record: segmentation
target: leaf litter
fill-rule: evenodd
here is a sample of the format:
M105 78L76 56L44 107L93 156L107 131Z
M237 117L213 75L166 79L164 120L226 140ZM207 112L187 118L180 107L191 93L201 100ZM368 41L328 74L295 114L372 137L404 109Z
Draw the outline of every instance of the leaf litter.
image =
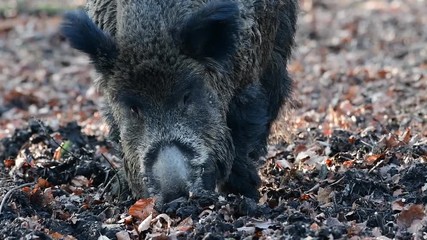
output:
M114 145L106 138L108 131L98 111L102 98L90 84L95 75L86 57L71 49L57 31L60 15L9 9L1 14L0 27L0 167L0 239L57 239L274 239L278 238L353 239L368 238L391 239L420 239L427 236L426 202L427 198L427 57L426 2L421 0L370 1L315 1L303 0L301 10L295 53L289 67L295 81L294 96L291 110L283 112L281 119L275 124L267 156L261 160L260 174L263 181L260 190L262 197L259 202L237 196L206 192L194 194L188 199L179 199L158 208L154 199L136 199L118 200L109 193L108 188L121 162Z

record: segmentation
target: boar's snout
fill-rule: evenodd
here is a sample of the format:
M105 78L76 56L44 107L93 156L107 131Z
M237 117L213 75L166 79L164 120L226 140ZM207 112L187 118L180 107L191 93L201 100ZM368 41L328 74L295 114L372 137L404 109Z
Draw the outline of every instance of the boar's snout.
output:
M148 156L148 161L152 161L152 172L155 183L159 188L158 190L161 194L161 201L168 202L180 197L187 197L189 190L189 178L191 174L190 171L189 163L196 155L194 150L190 147L176 142L166 144L159 144Z

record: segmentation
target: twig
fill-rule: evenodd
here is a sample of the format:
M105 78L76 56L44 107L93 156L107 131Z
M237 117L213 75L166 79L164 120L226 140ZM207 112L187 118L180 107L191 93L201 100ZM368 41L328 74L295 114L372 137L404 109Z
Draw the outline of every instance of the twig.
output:
M384 159L383 159L379 161L378 161L376 165L369 170L368 173L369 174L380 166L384 161Z
M0 205L0 215L2 212L2 210L7 200L14 191L21 188L35 184L35 182L31 182L33 183L26 183L15 187L8 191L4 196Z
M342 181L345 177L343 175L343 177L331 184L328 186L332 186L337 184Z
M320 185L318 182L317 184L310 189L305 192L305 194L307 194L311 192L313 192L318 189L319 189Z

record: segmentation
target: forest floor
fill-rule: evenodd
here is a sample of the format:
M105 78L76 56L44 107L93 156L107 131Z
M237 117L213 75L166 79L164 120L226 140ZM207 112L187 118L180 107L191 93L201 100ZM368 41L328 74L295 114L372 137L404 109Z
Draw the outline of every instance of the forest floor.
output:
M295 52L288 68L294 79L294 98L274 127L270 145L260 171L263 181L260 190L262 197L259 202L233 195L203 194L168 204L160 211L153 209L154 199L118 201L105 189L121 162L107 138L108 129L99 113L102 97L91 84L96 75L86 56L70 48L57 31L61 20L58 9L76 7L81 1L65 6L59 0L37 1L44 4L28 6L19 1L4 0L0 6L0 239L225 239L423 239L427 238L427 17L427 1L421 0L313 1L302 1Z

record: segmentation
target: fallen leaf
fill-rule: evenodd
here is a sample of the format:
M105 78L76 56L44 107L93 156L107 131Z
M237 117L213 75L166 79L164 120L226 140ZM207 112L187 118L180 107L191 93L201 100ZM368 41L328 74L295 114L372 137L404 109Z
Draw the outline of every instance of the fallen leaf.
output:
M81 176L76 176L71 180L71 184L76 187L88 187L90 184L89 180L84 176L83 176L79 175Z
M124 230L117 232L116 235L117 240L131 240L131 239L128 232Z
M284 169L286 168L291 169L293 168L293 164L286 160L287 159L282 159L280 160L276 160L276 163L278 167Z
M402 195L403 191L403 190L399 188L400 189L398 189L393 192L393 196L396 197L400 195Z
M181 221L175 229L179 231L187 232L193 229L193 221L190 215L189 217L188 217Z
M326 166L330 167L333 166L333 160L329 158L325 160L325 162Z
M110 238L108 238L108 237L104 235L100 235L98 238L98 240L110 240Z
M404 210L398 215L397 220L397 225L400 227L405 228L409 228L415 220L422 220L425 215L424 209L423 205L419 204L412 204L408 209Z
M397 200L393 202L392 203L391 207L393 211L402 211L404 208L404 204L402 200L400 199Z
M38 178L37 181L37 185L42 188L48 188L52 186L52 184L47 181L48 180L42 178Z
M375 164L378 160L384 159L385 155L383 154L371 154L373 155L368 155L365 159L367 165L371 165Z
M317 199L320 203L324 204L329 203L331 198L332 188L328 187L324 188L320 187L319 188L317 195Z
M138 227L138 232L142 232L147 230L151 227L150 226L152 219L152 214L151 214L141 222Z
M129 214L134 217L140 219L146 219L148 216L154 214L152 213L156 213L154 209L155 198L147 198L145 199L140 199L132 205L129 209Z
M347 168L349 168L353 167L354 163L354 160L350 160L343 162L343 166Z
M309 194L303 194L300 196L300 200L303 201L309 200L311 198Z
M5 160L4 161L4 165L6 168L10 168L14 166L15 164L15 160L11 159L7 159Z
M397 147L397 146L401 145L401 142L395 137L397 136L393 134L389 134L386 139L385 141L386 143L386 147L389 148Z
M315 232L320 230L320 226L316 223L312 223L310 226L310 230L315 231Z
M169 230L171 226L172 221L170 217L166 214L162 213L163 214L160 214L153 219L153 221L155 221L161 224L160 225L159 227L163 227L162 226L160 219L162 219L166 222L167 226L166 224L166 229Z
M63 239L64 238L64 234L63 236L62 234L57 232L52 232L54 233L50 233L49 236L54 239Z
M404 143L407 144L408 144L411 139L411 131L408 127L408 129L406 129L404 133L401 133L403 134L399 136L399 140Z

